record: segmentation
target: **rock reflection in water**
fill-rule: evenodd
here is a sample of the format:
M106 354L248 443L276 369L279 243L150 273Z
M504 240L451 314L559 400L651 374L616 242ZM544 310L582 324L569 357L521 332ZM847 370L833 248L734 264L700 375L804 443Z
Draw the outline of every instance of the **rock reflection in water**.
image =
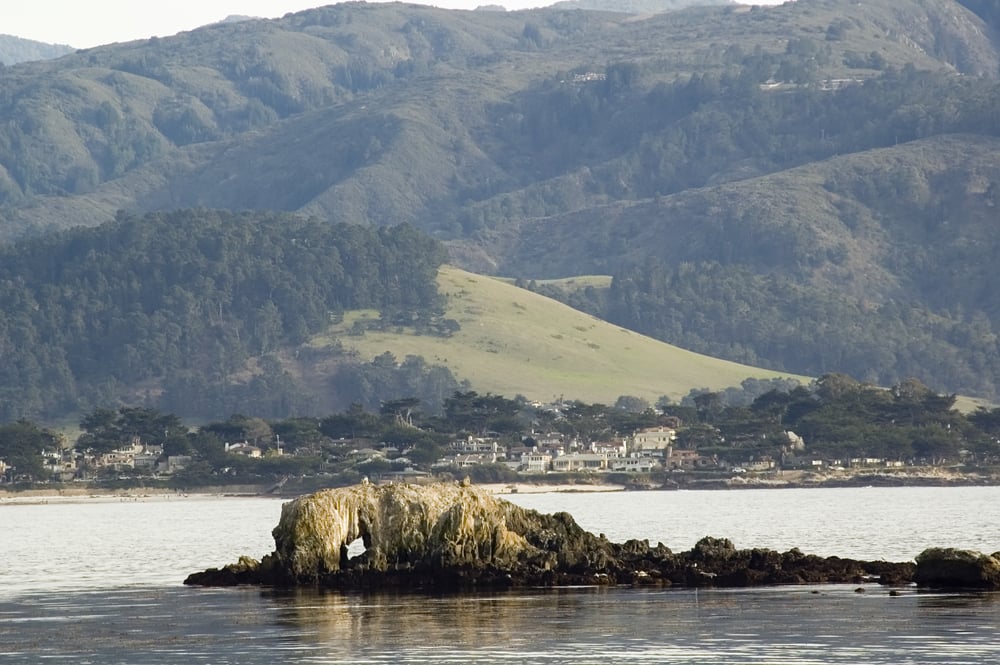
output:
M455 649L474 649L478 652L509 649L526 643L560 639L568 633L587 629L595 635L606 635L617 630L612 626L602 628L595 619L593 607L610 593L604 588L563 588L522 593L506 592L454 595L408 594L346 594L305 589L265 592L277 607L276 622L305 643L329 645L343 657L345 649L355 649L354 656L375 657L402 648L448 652Z

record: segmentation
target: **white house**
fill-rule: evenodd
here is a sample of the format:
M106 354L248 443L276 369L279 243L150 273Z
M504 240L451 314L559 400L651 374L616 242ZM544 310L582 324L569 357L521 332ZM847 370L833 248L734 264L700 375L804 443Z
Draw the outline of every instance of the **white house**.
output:
M550 468L553 460L552 456L546 453L533 452L522 455L521 460L521 468L528 473L546 473Z
M225 452L243 455L252 458L261 458L264 452L258 447L252 445L245 441L230 444L229 442L225 443Z
M469 436L467 439L453 441L450 446L456 450L465 453L474 453L478 454L485 453L491 453L495 454L499 452L500 448L499 442L495 439L489 438L481 438Z
M611 471L621 472L647 473L661 468L660 462L654 458L650 457L624 457L611 460Z

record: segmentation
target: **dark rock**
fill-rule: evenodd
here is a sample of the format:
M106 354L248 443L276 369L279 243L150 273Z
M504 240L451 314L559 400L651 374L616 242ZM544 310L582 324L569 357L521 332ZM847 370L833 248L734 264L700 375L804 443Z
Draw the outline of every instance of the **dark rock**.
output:
M237 563L227 565L220 569L212 568L198 573L194 573L185 580L184 584L206 586L232 586L259 583L263 576L265 571L260 562L250 557L241 556Z
M948 548L931 548L924 551L916 557L916 567L914 579L919 586L946 588L1000 588L1000 553L989 555L977 551Z

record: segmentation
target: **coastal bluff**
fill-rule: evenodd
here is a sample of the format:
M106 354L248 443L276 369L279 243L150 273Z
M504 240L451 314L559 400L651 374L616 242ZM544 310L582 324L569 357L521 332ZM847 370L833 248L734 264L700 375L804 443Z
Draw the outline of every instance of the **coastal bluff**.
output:
M661 543L653 546L643 539L616 543L582 529L568 513L544 514L515 505L467 483L419 485L399 484L381 486L366 483L350 487L324 490L285 503L278 525L272 530L276 549L260 561L245 556L235 563L189 575L184 584L207 586L255 585L284 586L308 585L336 589L451 589L614 584L665 586L751 586L758 585L880 582L888 585L912 582L915 564L856 560L810 555L794 549L783 553L767 549L738 550L728 539L705 537L688 552L675 553ZM364 552L350 557L349 546L360 538Z

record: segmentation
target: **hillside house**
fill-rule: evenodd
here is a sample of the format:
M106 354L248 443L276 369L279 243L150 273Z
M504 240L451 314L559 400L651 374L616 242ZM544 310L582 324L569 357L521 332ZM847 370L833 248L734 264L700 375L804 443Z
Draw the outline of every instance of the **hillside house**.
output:
M251 445L246 441L231 444L227 442L224 445L225 452L230 453L243 455L251 458L258 459L263 456L263 451L259 447Z
M451 448L461 453L482 454L491 454L495 455L500 452L502 447L496 439L492 438L483 438L470 436L465 439L461 439L451 442Z
M851 467L864 467L868 468L886 466L886 460L883 458L877 458L870 457L866 458L850 458L847 464Z
M75 478L78 470L78 463L73 450L56 450L54 451L44 451L42 456L44 465L46 470L52 477L62 481L68 481Z
M133 437L130 442L110 452L96 456L91 461L96 468L112 468L116 470L123 470L140 468L149 469L154 469L158 460L163 454L163 444L144 444L139 437ZM74 470L78 465L74 459L73 464Z
M609 458L618 457L625 457L627 454L627 442L625 438L602 442L595 442L590 444L589 449L590 452L604 454Z
M611 470L615 472L642 473L647 473L662 469L662 465L659 460L652 457L637 457L629 457L617 458L610 461Z
M553 457L547 453L534 451L521 456L520 470L527 473L547 473L551 468Z
M131 442L107 453L100 454L95 461L97 467L102 468L112 468L117 470L134 469L135 465L134 461L136 455L142 453L143 446L136 437Z
M608 467L608 456L603 453L571 453L555 457L552 461L552 470L556 472L569 472L588 471L593 472L606 471Z
M664 458L664 464L667 469L672 470L691 470L702 467L711 465L712 461L707 458L703 458L696 450L676 449L672 447L668 447L665 451Z
M523 446L512 446L506 450L506 456L505 463L515 469L519 468L521 462L525 455L529 454L535 451L533 447L521 445Z
M463 468L480 465L497 463L499 459L497 453L476 453L458 454L445 459L449 464Z
M791 454L782 455L781 463L782 469L797 470L812 470L817 471L822 469L825 464L824 460L805 456L799 456Z
M670 448L677 437L676 430L662 426L639 430L633 434L629 453L641 456L665 456L665 451Z
M534 437L535 445L550 447L559 447L563 445L563 435L558 432L551 432Z
M764 457L747 462L743 466L747 471L756 472L763 472L775 469L776 465L775 461L771 457Z

